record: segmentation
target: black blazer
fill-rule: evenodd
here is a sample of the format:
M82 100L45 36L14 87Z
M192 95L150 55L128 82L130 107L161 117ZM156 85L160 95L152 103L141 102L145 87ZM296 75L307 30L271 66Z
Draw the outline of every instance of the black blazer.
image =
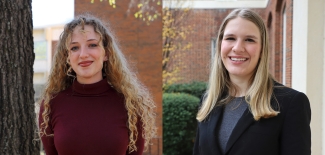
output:
M280 112L278 116L266 119L263 118L258 121L254 121L252 113L247 109L244 113L234 128L226 146L226 155L311 155L311 134L310 127L311 113L309 100L305 94L287 87L280 87L283 85L277 84L275 84L281 88L275 87L274 90L274 95L275 95L280 107ZM211 112L207 118L203 121L198 123L197 133L193 153L193 155L222 155L218 143L218 137L217 125L222 113L222 107L217 105ZM277 105L274 97L271 101L271 105Z

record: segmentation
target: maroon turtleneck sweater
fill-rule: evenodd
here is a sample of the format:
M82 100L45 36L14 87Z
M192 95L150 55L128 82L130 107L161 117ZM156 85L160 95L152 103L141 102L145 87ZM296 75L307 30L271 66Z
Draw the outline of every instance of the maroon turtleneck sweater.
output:
M127 122L127 111L124 104L124 99L123 95L119 93L107 83L106 79L105 79L93 84L79 84L76 79L72 86L57 94L50 102L51 111L50 116L49 126L47 129L47 134L54 134L54 137L44 136L41 137L45 151L47 155L88 155L92 154L101 155L125 155L129 153L127 148L129 141ZM144 144L144 140L142 137L142 129L140 125L138 125L138 139L136 143L137 151L130 154L133 155L142 155ZM40 115L41 115L44 109L42 104L40 111ZM40 124L44 121L41 116L39 120Z

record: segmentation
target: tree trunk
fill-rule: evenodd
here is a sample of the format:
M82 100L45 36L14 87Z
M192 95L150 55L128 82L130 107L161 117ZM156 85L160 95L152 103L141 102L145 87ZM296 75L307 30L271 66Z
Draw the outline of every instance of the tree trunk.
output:
M18 154L23 155L30 155L39 154L39 141L34 141L36 128L34 104L33 73L33 64L35 56L33 50L33 29L31 4L32 0L0 0L0 155L14 155Z

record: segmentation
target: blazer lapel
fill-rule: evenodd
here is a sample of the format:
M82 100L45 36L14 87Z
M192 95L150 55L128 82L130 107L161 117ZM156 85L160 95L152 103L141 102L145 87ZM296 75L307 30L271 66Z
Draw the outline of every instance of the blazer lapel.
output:
M221 151L218 144L219 143L217 137L218 134L217 129L217 125L220 120L221 114L222 116L222 111L223 107L221 106L216 106L214 110L212 112L207 121L208 125L206 129L207 129L207 132L205 133L210 133L209 137L208 138L209 140L207 144L208 150L212 151L211 152L207 152L207 154L213 154L220 155L221 153Z
M251 113L248 108L244 111L243 115L238 121L230 136L228 141L227 144L225 152L227 152L224 154L228 154L227 153L236 141L240 136L254 121L253 117Z

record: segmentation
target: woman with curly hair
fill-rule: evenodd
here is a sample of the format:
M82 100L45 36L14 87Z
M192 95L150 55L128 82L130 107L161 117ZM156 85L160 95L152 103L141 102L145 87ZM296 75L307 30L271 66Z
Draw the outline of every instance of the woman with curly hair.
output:
M266 27L261 17L256 13L251 10L245 9L235 9L225 18L220 27L217 39L217 49L212 67L207 91L202 100L200 108L197 115L198 126L193 155L311 155L311 133L310 128L311 112L309 100L305 94L283 85L275 81L269 72L269 42Z
M41 98L39 118L39 129L42 142L47 155L61 154L66 155L79 154L77 155L102 154L123 155L128 154L137 155L141 155L144 149L149 145L150 139L154 136L156 131L155 122L154 103L148 91L138 80L134 73L130 70L126 60L118 46L116 41L110 29L103 24L99 19L89 15L82 15L65 25L64 30L61 35L56 50L52 67L46 87Z

